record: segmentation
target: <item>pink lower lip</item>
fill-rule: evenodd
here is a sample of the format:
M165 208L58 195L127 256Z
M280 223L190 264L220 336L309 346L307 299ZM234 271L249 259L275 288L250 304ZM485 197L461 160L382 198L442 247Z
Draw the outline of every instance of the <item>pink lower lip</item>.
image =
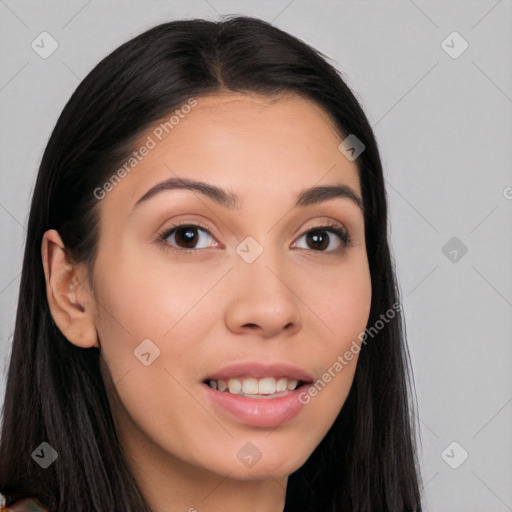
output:
M302 386L296 389L285 396L269 399L263 398L259 399L246 397L216 390L204 383L202 384L208 399L229 412L239 420L251 426L269 428L274 428L292 419L301 411L303 404L299 401L298 396L302 390Z

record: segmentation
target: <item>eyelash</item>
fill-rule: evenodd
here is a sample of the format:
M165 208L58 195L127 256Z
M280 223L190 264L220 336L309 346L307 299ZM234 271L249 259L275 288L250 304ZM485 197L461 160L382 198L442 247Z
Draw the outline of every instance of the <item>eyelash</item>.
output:
M210 237L214 238L207 227L197 222L193 223L184 223L177 225L173 225L172 227L158 233L157 238L157 242L162 249L169 250L189 254L195 254L205 249L176 248L169 243L166 239L174 232L185 227L194 228L198 228L207 233ZM301 239L306 234L313 231L325 231L337 235L341 241L343 246L342 250L352 246L352 240L348 232L340 228L338 224L332 223L333 224L329 223L315 227L309 229L300 236ZM325 253L335 253L340 251L340 249L336 250L322 251L317 251L309 249L314 252Z

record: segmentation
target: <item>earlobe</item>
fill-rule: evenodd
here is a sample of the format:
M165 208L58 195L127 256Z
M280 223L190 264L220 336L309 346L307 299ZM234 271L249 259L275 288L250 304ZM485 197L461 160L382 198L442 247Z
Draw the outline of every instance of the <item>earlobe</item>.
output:
M50 311L55 322L62 334L72 343L83 348L98 346L98 338L94 323L94 311L95 303L92 293L88 288L87 270L84 264L73 264L69 260L64 245L58 232L52 229L45 232L42 239L41 254L45 277L47 298Z

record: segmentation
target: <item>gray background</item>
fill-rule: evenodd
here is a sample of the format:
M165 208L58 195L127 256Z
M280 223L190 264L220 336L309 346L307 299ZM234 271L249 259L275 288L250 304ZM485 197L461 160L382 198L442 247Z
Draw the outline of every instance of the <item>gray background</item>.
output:
M4 362L0 390L3 396L14 322L29 201L42 152L59 113L75 88L96 63L117 46L151 26L173 19L199 17L216 19L223 14L250 14L272 22L326 53L356 92L375 130L385 168L391 212L392 237L418 397L425 504L428 511L469 511L504 512L512 510L512 313L511 245L512 163L512 0L451 1L311 1L297 0L236 2L223 0L167 1L26 1L0 0L1 73L0 77L1 163L0 221L2 233L0 283L0 356ZM51 56L44 60L30 46L42 31L48 31L60 46ZM450 34L456 30L470 46L455 59L442 48L458 55L463 42ZM470 455L461 465L466 451Z

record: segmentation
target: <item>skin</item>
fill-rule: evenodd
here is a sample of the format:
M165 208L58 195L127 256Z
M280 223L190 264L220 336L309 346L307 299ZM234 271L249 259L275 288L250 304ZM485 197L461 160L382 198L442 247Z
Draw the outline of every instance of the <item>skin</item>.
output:
M69 341L80 347L101 346L102 371L122 445L141 490L155 511L282 512L288 476L303 464L331 427L349 392L357 362L357 354L296 417L274 429L247 426L205 399L200 382L227 362L239 361L285 361L305 369L319 379L366 327L370 310L371 286L364 235L364 216L356 204L344 197L301 208L292 208L301 189L317 185L346 184L362 197L356 165L337 150L342 138L326 113L315 104L294 94L271 98L252 94L226 93L197 98L198 104L147 156L102 199L98 257L93 268L93 288L88 286L86 266L67 260L59 234L51 229L44 234L42 249L48 299L54 320ZM141 203L131 214L134 205L153 185L177 176L209 182L238 194L242 208L231 211L195 191L179 190L164 191ZM211 234L197 230L196 254L182 253L184 238L169 236L166 246L157 243L158 232L177 224L204 224ZM338 236L330 232L323 251L307 240L307 232L331 220L349 232L352 242L346 249ZM250 265L236 253L236 247L249 235L263 247L263 253ZM132 353L148 337L161 350L151 366L144 366ZM251 469L240 462L236 453L249 441L260 450L262 457Z

